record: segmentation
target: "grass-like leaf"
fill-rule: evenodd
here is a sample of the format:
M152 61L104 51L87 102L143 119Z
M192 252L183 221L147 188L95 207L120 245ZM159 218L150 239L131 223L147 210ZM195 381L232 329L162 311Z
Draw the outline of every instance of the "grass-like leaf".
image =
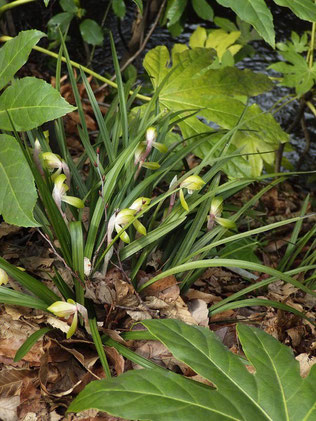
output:
M19 361L28 353L35 343L39 340L41 336L45 335L48 332L52 330L52 328L46 327L45 327L36 331L27 338L27 339L17 351L14 358L14 362L18 362Z

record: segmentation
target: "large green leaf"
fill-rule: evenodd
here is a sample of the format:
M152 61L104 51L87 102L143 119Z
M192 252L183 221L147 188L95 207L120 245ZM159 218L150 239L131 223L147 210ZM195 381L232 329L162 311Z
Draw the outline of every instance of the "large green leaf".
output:
M265 40L274 48L275 42L275 35L273 23L273 17L264 0L215 0L220 4L225 7L229 7L244 21L250 23Z
M238 325L238 332L245 354L257 372L252 375L237 356L226 349L213 332L205 328L187 325L177 320L149 320L143 322L151 334L167 346L176 358L190 366L194 371L212 382L216 388L211 388L168 371L144 370L131 371L114 379L91 382L70 405L69 411L80 411L93 408L108 412L114 415L134 420L170 421L220 420L251 421L255 420L284 421L312 421L316 413L316 367L312 368L310 375L304 379L300 378L298 362L293 358L292 351L261 330L243 325Z
M290 8L294 14L295 14L300 18L307 21L316 22L316 5L313 0L274 0L274 2L280 6L282 6Z
M272 84L268 77L248 70L240 70L234 67L226 67L218 69L211 69L210 65L214 57L214 52L208 49L202 48L187 49L177 54L173 54L173 67L168 66L171 57L166 47L160 46L147 53L144 62L144 66L151 78L154 87L157 88L165 80L159 96L160 107L174 112L194 109L198 110L198 115L226 129L231 129L237 125L245 109L244 98L257 95L272 88ZM271 154L261 156L260 153L270 152L277 149L280 141L286 142L288 137L282 130L270 113L263 114L258 106L254 105L248 108L243 118L243 126L234 141L237 148L243 147L242 153L249 154L247 158L252 168L252 175L260 175L263 165L263 159L271 164ZM188 137L211 130L194 116L184 120L179 125L184 137ZM226 173L231 176L236 176L236 171ZM199 155L201 150L197 151Z
M15 138L5 134L0 134L0 212L7 223L20 226L30 227L39 225L35 220L33 216L33 210L37 199L37 195L35 187L32 173L24 156L22 151Z
M12 79L15 74L25 63L32 49L37 43L45 34L37 30L29 30L20 32L18 36L6 42L0 50L0 90Z
M57 90L47 83L45 81L31 77L28 77L15 81L13 85L7 88L0 98L0 129L7 130L13 130L8 116L8 112L17 131L23 131L30 130L41 125L45 122L58 118L76 109L66 102L61 96Z

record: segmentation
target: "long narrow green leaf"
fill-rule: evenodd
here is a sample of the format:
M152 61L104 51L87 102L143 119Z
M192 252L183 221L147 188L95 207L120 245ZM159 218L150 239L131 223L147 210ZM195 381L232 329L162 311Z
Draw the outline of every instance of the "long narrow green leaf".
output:
M52 328L46 327L45 327L36 331L27 338L26 340L17 351L14 358L14 362L17 362L21 360L30 350L39 339L48 332L52 330Z
M103 346L101 338L98 329L96 319L95 317L89 317L89 324L91 332L92 337L101 362L103 368L107 378L111 378L111 373Z
M125 92L123 83L119 64L117 55L113 38L111 31L109 35L110 37L110 42L112 54L113 61L116 77L118 88L118 92L120 103L120 113L121 117L122 131L123 143L125 147L128 145L128 118L126 108L126 103Z
M47 311L46 310L48 306L46 302L39 299L35 297L1 286L0 289L0 302L4 304L15 305Z
M295 286L296 287L316 297L316 292L312 291L301 283L288 275L280 272L267 266L256 263L233 259L206 259L208 260L196 261L192 262L181 265L168 270L163 272L141 286L138 291L140 291L157 281L167 276L193 269L201 268L218 267L236 267L255 271L268 274L272 276L280 279Z
M251 299L246 299L238 301L234 301L226 304L214 310L210 310L210 316L229 310L233 309L246 307L259 306L272 307L280 309L287 312L290 312L308 321L316 327L316 323L305 315L304 313L299 311L293 307L290 306L283 303L278 302L271 300L262 299L256 298Z
M31 292L43 302L47 303L49 305L60 299L57 295L41 282L35 278L34 278L25 272L20 270L16 267L8 262L4 259L0 257L0 268L7 272L7 274L17 281L24 287ZM42 303L39 304L42 306Z
M239 291L224 299L218 303L214 304L209 311L213 311L229 302L239 299L242 296L251 292L255 290L266 286L280 278L278 277L280 276L273 276L271 277L255 283ZM285 273L286 275L291 276L297 275L299 273L304 273L307 271L312 270L316 268L316 265L307 265L309 266L305 266L294 269Z
M80 72L87 94L95 116L99 127L101 137L105 147L110 163L112 163L115 157L109 133L99 106L89 83L82 69Z
M296 250L296 245L300 230L301 230L303 219L297 221L292 232L291 237L288 244L285 252L277 268L281 271L285 270L287 263L290 258L293 251ZM300 216L304 216L306 212L308 205L309 200L309 196L308 194L304 201L300 214Z

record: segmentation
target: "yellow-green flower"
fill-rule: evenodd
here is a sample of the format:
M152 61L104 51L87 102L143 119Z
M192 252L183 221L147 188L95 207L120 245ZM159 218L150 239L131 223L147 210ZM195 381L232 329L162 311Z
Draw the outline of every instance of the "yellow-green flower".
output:
M223 203L223 198L219 196L212 199L210 212L208 216L208 222L207 226L209 230L213 228L215 222L227 229L236 229L236 225L235 222L231 221L230 219L224 218L221 217L223 206L222 201Z
M145 162L153 147L162 153L165 153L169 150L166 146L156 141L157 135L157 130L153 127L149 127L146 132L146 140L142 142L138 145L135 151L135 159L134 161L135 165L139 164L138 172L142 166L149 169L154 170L158 169L161 166L156 162Z
M78 324L78 312L82 316L87 330L89 329L88 315L87 310L84 306L78 303L71 299L68 299L67 302L61 301L56 301L46 309L55 315L55 316L60 317L67 319L73 314L73 319L70 327L67 333L67 338L70 338L75 332L77 328Z
M131 222L131 221L134 217L136 210L132 209L122 209L116 216L114 222L114 226L117 233L119 233L124 227L126 225ZM129 243L130 239L126 231L123 231L120 235L121 240L125 242L125 243Z
M55 316L68 319L71 315L73 315L73 319L70 327L67 333L67 338L70 338L75 332L77 328L78 322L78 310L77 303L73 300L68 298L67 302L61 301L57 301L47 308L48 311L52 312Z
M0 285L4 285L8 283L9 279L8 274L4 270L0 268Z
M203 179L199 176L197 175L194 175L187 177L180 185L181 188L185 188L187 189L189 194L192 194L193 192L201 189L205 183Z
M187 203L184 197L183 189L185 188L188 190L188 194L192 194L193 192L201 189L205 183L202 178L197 175L193 175L188 177L180 184L180 190L179 195L181 204L183 208L187 211L189 211L189 208Z
M59 176L63 170L64 174L65 173L67 180L68 185L70 182L70 173L69 168L66 162L57 154L55 154L51 152L43 152L41 156L44 162L44 166L50 170L54 170L54 169L58 170L52 175L52 179L54 183L56 179Z
M147 208L151 201L151 199L149 198L143 197L139 197L139 198L135 200L129 208L130 209L136 210L137 213L140 212L146 208Z
M54 187L52 195L56 204L57 204L58 208L61 209L61 202L64 202L78 208L83 208L84 206L84 202L79 198L71 196L67 196L66 193L69 189L69 188L66 183L65 185L66 176L63 174L59 174L56 178L54 182Z

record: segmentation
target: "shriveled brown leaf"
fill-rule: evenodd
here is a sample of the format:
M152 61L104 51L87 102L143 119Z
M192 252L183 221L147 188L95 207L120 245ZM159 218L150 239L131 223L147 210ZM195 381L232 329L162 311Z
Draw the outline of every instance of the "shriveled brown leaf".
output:
M200 299L206 302L207 304L214 303L221 301L221 298L213 294L208 293L201 291L200 290L191 288L192 289L189 289L185 296L190 300L199 299Z
M0 398L13 396L15 395L19 395L21 387L23 382L26 378L31 379L36 375L36 371L29 369L19 369L12 368L8 369L2 369L0 372Z

